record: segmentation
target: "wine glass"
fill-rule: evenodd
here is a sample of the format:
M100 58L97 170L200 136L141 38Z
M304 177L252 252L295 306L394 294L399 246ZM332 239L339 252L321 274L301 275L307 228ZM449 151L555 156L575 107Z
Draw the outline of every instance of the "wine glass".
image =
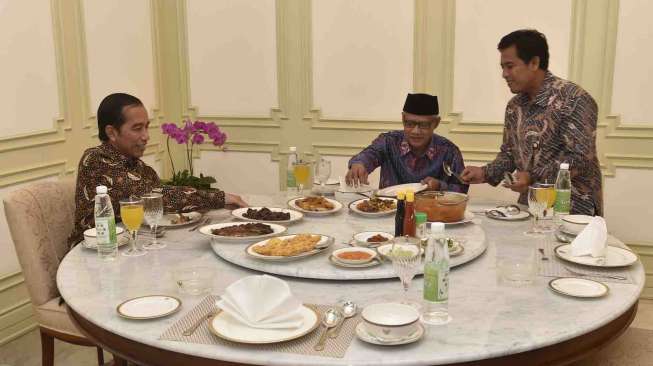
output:
M531 229L525 233L528 235L537 235L546 233L551 231L551 228L541 226L540 221L546 213L546 211L551 209L555 201L555 191L553 185L547 184L536 183L529 187L528 194L528 201L529 209L533 217L533 223Z
M403 289L403 299L402 303L407 304L419 309L420 305L416 302L408 299L408 292L413 278L422 264L422 252L418 241L412 241L407 237L399 243L395 243L388 255L392 262L395 273L399 278ZM401 240L399 237L397 240Z
M150 228L152 239L149 243L144 244L143 248L151 250L165 248L166 244L157 242L157 227L159 222L163 215L163 209L162 194L158 193L149 193L142 196L144 211L144 219Z
M122 221L125 226L131 235L131 248L121 254L125 256L138 256L145 255L147 251L137 247L137 232L142 223L144 215L143 200L138 198L128 198L120 200L120 210Z
M318 162L315 167L315 171L316 177L320 185L320 190L323 194L327 191L325 185L329 178L331 173L331 162L322 158Z
M293 172L298 188L298 192L299 196L303 196L303 192L304 186L308 184L310 175L310 163L301 161L300 161L293 164Z

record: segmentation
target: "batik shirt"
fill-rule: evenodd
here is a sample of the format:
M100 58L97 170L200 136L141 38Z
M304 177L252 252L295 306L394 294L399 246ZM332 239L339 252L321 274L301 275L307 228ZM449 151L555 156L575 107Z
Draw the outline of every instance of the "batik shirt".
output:
M97 185L107 185L113 208L116 221L120 221L120 211L119 200L133 196L140 196L146 193L155 192L162 193L164 210L168 211L185 212L202 209L224 208L224 192L218 190L204 191L188 187L163 186L156 172L141 160L124 155L108 143L104 143L99 146L88 149L84 152L79 163L75 197L76 201L75 224L74 230L69 239L69 244L73 245L83 239L83 231L94 226L94 199Z
M555 183L560 163L569 162L572 181L571 212L590 215L603 215L602 188L601 174L596 147L597 105L591 95L574 83L559 78L547 71L540 91L531 102L525 92L514 96L509 102L506 108L503 141L500 151L495 160L484 167L487 181L493 185L500 184L504 172L529 171L532 182ZM520 203L527 204L527 193L522 193L519 198Z
M457 181L455 177L448 177L443 171L443 162L447 162L453 171L459 173L464 169L464 163L460 152L457 146L444 137L434 134L426 151L422 156L418 156L412 152L411 148L402 131L392 131L378 135L372 144L349 160L349 167L356 162L364 165L369 174L381 165L381 170L379 188L383 188L399 184L410 183L416 183L427 177L432 177L440 181L440 190L444 191L467 192L469 187Z

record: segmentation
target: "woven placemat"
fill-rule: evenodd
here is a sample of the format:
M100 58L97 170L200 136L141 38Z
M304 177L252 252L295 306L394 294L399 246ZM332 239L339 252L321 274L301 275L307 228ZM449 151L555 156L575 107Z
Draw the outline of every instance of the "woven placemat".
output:
M191 336L184 336L182 332L192 325L198 320L205 315L218 309L215 304L219 297L212 294L201 301L196 307L166 330L158 339L165 340L213 345L232 346L236 345L254 350L262 350L337 358L343 358L355 335L355 328L360 320L360 314L344 322L338 338L333 339L327 338L324 351L315 351L314 347L325 328L321 327L303 337L290 341L272 344L255 345L236 343L222 339L212 334L209 330L208 321L204 321ZM329 306L305 304L317 311L320 320Z
M555 255L554 248L562 244L557 242L547 241L544 245L544 251L549 260L539 260L539 270L538 275L546 277L577 277L580 273L582 278L591 279L602 282L609 282L629 284L635 284L630 272L630 267L618 268L604 268L589 267L565 261L559 258ZM625 280L606 277L606 276L613 275L626 276ZM628 249L625 245L620 245L615 243L610 245L612 245ZM574 273L566 269L571 269Z

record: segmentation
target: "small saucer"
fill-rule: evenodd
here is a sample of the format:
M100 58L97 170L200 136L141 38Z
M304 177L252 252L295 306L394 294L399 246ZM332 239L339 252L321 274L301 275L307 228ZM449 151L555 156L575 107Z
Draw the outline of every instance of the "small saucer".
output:
M415 342L422 338L425 332L425 330L422 324L418 324L418 329L414 333L407 337L396 339L398 340L383 340L373 336L368 333L363 322L360 322L355 329L356 334L359 339L365 342L377 345L388 346L393 346L407 344Z
M367 268L376 266L380 264L382 263L377 259L376 258L371 260L371 261L359 264L351 264L342 262L332 255L330 256L329 257L329 261L334 265L339 267L348 268Z
M153 319L167 316L178 311L181 307L181 300L175 297L164 295L148 295L127 300L116 307L116 309L119 315L124 318L140 320Z
M583 278L571 277L562 277L551 280L549 283L549 288L555 292L572 297L585 298L597 298L605 296L609 291L608 286L601 282L596 281Z

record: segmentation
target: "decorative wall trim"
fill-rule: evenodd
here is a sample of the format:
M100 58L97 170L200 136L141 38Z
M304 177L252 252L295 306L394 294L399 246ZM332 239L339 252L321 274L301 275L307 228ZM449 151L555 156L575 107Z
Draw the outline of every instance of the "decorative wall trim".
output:
M33 315L33 311L31 303L29 299L23 277L21 272L15 272L10 274L0 277L0 346L32 330L37 326Z
M58 160L47 163L30 165L19 169L0 171L0 187L4 187L27 182L47 177L66 174L67 160Z

